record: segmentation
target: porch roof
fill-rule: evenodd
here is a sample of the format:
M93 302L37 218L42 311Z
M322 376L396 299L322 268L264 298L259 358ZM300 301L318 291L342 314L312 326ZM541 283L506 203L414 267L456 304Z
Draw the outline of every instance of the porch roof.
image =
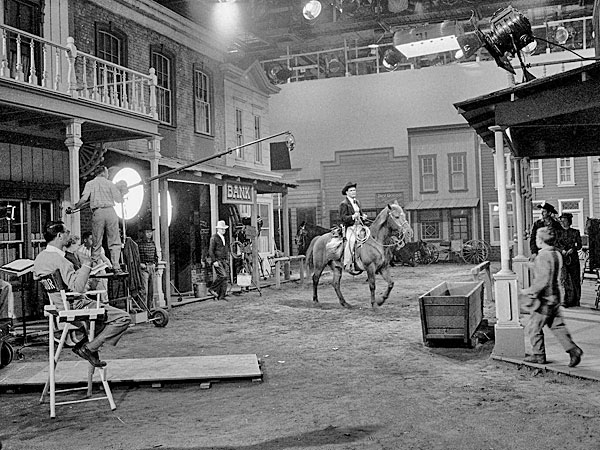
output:
M599 155L598 140L600 136L600 62L594 62L575 69L535 80L454 104L458 111L491 149L495 146L494 133L489 130L489 126L499 126L507 129L506 133L512 153L518 157L529 157L533 159Z
M403 208L406 210L417 210L440 209L470 208L478 206L479 202L479 198L456 198L452 199L443 199L423 200L411 201Z

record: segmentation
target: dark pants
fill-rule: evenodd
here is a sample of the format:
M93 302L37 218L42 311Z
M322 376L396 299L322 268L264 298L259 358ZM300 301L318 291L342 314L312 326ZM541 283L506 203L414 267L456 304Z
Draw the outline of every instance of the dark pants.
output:
M569 277L565 285L565 297L564 302L566 307L580 306L581 290L581 281L580 264L577 258L574 263L565 266L566 277Z
M227 291L228 282L229 274L229 267L226 261L217 261L217 264L213 265L213 282L211 288L217 295L217 299L221 299L225 298Z

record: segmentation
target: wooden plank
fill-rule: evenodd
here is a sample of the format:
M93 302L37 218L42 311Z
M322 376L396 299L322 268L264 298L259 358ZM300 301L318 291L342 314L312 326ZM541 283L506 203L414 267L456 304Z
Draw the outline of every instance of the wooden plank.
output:
M200 356L133 359L107 360L107 378L112 383L154 383L172 381L199 380L215 382L219 380L245 378L253 379L263 377L256 354ZM0 373L0 387L13 386L27 386L44 385L48 376L48 370L47 363L22 363L18 362L5 367ZM89 365L85 360L59 361L56 372L56 384L77 384L86 382Z
M466 323L465 323L464 316L455 316L437 316L429 317L427 322L428 328L427 333L429 334L433 328L461 328L464 335Z

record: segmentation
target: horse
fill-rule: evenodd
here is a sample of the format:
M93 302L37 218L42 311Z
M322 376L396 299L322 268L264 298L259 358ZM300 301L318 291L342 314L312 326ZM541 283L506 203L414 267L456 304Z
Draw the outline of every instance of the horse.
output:
M414 242L409 242L401 246L397 244L392 250L392 255L390 263L394 263L407 264L413 267L419 262L426 261L428 256L427 245L423 240L419 240Z
M367 272L371 298L371 306L375 308L382 305L387 300L394 285L390 272L389 264L392 252L387 251L384 244L393 232L399 232L403 239L407 236L412 236L412 230L406 219L405 212L395 201L393 204L388 204L377 216L369 227L368 239L356 246L355 255L358 268ZM306 254L309 269L313 270L313 302L318 305L318 283L322 273L326 266L330 267L333 273L333 286L342 307L353 308L345 300L340 289L340 284L343 268L342 259L343 255L333 252L327 248L327 244L331 242L334 234L330 232L314 238L309 247ZM377 272L381 274L387 283L387 288L378 302L375 298L375 276Z
M298 248L298 255L305 255L309 245L314 238L329 232L330 230L326 228L316 225L307 223L306 221L303 221L297 231L295 240Z

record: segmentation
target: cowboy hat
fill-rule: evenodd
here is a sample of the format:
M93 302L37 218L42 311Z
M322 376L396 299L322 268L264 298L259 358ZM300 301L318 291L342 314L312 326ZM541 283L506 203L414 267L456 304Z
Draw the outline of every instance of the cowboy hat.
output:
M215 228L218 229L226 229L230 227L224 222L226 221L223 220L219 220Z
M342 190L342 195L346 195L346 194L348 190L349 189L353 187L356 188L357 184L358 183L348 182L344 187Z
M558 214L557 210L549 203L545 202L543 203L538 205L537 208L540 209L544 209L553 214Z

